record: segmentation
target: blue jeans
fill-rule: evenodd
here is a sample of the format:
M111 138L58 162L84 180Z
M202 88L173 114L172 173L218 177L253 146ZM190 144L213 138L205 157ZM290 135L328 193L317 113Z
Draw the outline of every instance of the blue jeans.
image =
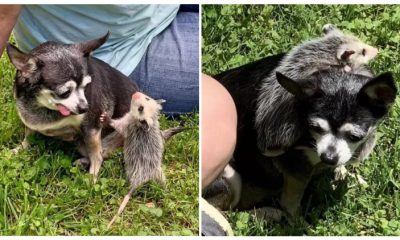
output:
M195 12L184 12L180 11L172 23L162 32L153 39L141 61L135 69L130 75L129 78L137 82L141 91L155 99L164 99L167 101L163 105L163 112L169 115L175 115L198 110L199 102L199 14Z

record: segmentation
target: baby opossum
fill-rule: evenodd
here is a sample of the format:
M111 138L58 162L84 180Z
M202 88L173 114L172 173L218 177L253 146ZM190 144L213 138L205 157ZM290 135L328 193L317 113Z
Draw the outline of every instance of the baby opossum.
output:
M162 109L161 104L165 100L155 100L139 92L135 92L132 96L130 111L123 117L119 119L110 119L107 113L103 113L100 118L100 122L108 124L124 137L124 162L127 176L131 185L128 193L124 198L119 208L117 213L113 218L108 225L108 229L124 209L128 202L133 192L141 185L151 180L155 180L163 186L165 186L165 177L162 170L161 165L165 141L175 134L184 130L184 127L175 127L161 132L158 119L160 110Z
M289 78L299 81L306 80L315 73L321 71L334 67L342 68L346 72L365 75L372 76L366 64L377 55L378 49L368 45L352 35L345 34L331 24L328 24L323 27L324 36L320 38L308 41L296 47L287 54L276 69L264 80L257 99L257 107L255 121L255 127L258 135L257 139L258 147L265 156L277 156L283 153L296 142L301 135L301 125L295 111L295 101L293 96L281 86L276 76L278 72Z

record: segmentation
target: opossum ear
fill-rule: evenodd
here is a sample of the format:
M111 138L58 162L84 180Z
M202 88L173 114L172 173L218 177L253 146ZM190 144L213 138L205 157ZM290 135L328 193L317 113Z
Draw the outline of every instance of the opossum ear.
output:
M16 68L18 70L19 70L24 78L30 78L34 72L38 69L38 67L42 66L43 64L40 60L33 57L28 54L24 53L15 46L9 43L7 43L6 49L9 57L12 63ZM31 81L35 79L31 79L27 80L31 83L35 83Z
M325 24L322 29L322 30L325 35L333 31L339 31L339 30L335 25L331 24Z
M340 50L339 54L337 55L341 57L339 58L344 61L350 61L348 60L352 57L351 56L356 52L353 50L343 49L345 50Z
M380 75L374 78L364 85L360 91L359 97L364 100L366 95L368 103L378 106L387 108L394 103L396 96L397 92L397 88L395 82L391 73L387 72Z
M109 30L105 35L99 38L76 44L76 45L78 48L83 54L83 56L87 57L89 54L98 48L105 43L108 38L110 34Z
M162 104L166 102L166 100L162 99L157 99L159 100L155 100L158 104Z
M295 81L279 72L276 72L276 77L279 84L285 89L297 97L302 98L307 97L313 95L316 91L316 85L311 82L307 80Z
M161 111L162 109L162 104L166 102L166 100L162 99L157 99L159 100L154 100L157 102L158 106L158 110Z

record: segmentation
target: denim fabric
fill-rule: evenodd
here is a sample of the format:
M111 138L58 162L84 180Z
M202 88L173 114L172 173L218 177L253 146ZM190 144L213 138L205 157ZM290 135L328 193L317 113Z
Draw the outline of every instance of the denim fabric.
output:
M199 14L191 12L182 12L180 11L170 25L161 33L154 37L145 54L138 65L129 77L137 82L141 91L155 99L164 99L167 101L163 105L163 112L169 115L173 115L190 112L198 109L199 103L199 19Z
M21 13L14 29L14 35L20 49L27 52L41 43L49 40L67 43L77 42L97 38L104 34L109 30L110 36L104 45L95 51L92 55L106 62L128 76L135 68L144 55L146 50L153 38L161 33L174 20L179 9L179 5L170 5L166 4L156 5L138 5L134 4L126 5L48 5L25 5Z

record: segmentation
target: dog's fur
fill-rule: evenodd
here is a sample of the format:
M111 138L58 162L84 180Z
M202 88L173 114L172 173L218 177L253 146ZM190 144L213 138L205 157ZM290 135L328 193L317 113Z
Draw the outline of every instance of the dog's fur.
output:
M386 115L390 106L394 101L397 91L391 74L387 73L374 78L364 74L357 74L345 71L341 68L333 68L315 73L305 80L295 80L283 74L277 73L277 81L269 77L279 65L284 58L282 54L263 59L223 73L215 76L227 89L233 98L236 105L238 116L238 122L237 143L233 158L230 164L242 178L240 200L236 207L242 210L252 208L265 201L270 201L272 196L280 196L280 205L291 215L295 215L299 212L300 201L311 177L321 170L360 161L368 157L374 146L376 128ZM265 157L257 146L257 133L261 130L259 126L254 127L257 112L259 105L254 97L254 90L257 96L272 98L276 95L263 94L265 90L272 94L271 90L264 88L266 81L274 81L293 99L292 107L286 116L296 115L299 120L299 124L304 130L299 134L298 141L283 154L278 157ZM228 182L226 188L232 188L227 193L233 195L237 194L232 183ZM273 121L281 121L279 114L272 115ZM220 199L235 199L230 196ZM265 125L270 123L265 119ZM223 207L228 204L219 204Z
M67 141L77 141L81 155L90 159L90 173L96 178L103 160L102 152L108 152L109 149L121 144L120 136L116 134L107 135L111 130L103 132L99 122L99 115L106 110L112 117L119 118L129 111L130 97L138 89L136 85L120 72L99 59L93 57L89 54L99 47L107 40L109 33L97 39L75 44L66 44L55 42L45 42L28 53L24 53L11 44L7 44L7 52L10 59L17 70L14 85L14 91L16 99L18 113L27 130L23 143L23 147L27 147L27 136L35 131L45 135L60 138ZM105 137L103 147L107 149L102 149L102 137Z
M160 130L159 121L159 113L162 108L161 105L165 100L155 100L140 92L136 92L132 97L130 111L119 119L110 119L108 113L103 113L100 118L101 123L108 124L124 137L124 160L126 173L130 183L130 189L128 193L121 204L117 213L108 225L108 229L113 223L119 214L121 214L128 202L131 196L136 189L143 184L153 179L164 186L165 184L165 177L161 167L162 158L164 150L164 142L177 133L185 129L180 127L170 129L163 131Z
M294 101L293 96L280 85L277 81L276 72L279 72L294 80L298 81L305 80L318 71L328 70L332 68L337 68L343 71L362 75L371 76L371 72L364 66L368 61L375 57L377 53L377 49L368 45L351 35L345 34L332 25L326 25L324 28L325 36L305 42L296 47L287 54L282 60L277 68L267 78L261 86L262 90L258 98L258 104L255 121L255 126L258 130L258 145L262 153L267 156L277 156L283 153L297 141L301 135L301 126L299 122L299 118L293 114Z

